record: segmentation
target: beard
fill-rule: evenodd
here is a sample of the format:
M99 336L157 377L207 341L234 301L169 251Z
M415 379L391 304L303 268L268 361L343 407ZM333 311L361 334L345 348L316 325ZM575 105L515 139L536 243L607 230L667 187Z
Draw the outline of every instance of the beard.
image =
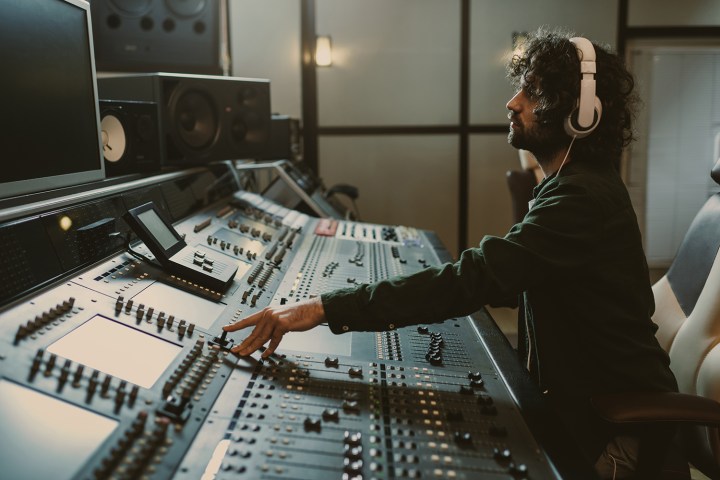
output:
M540 123L535 121L530 124L520 124L518 129L510 129L507 141L515 148L529 151L534 154L537 158L544 158L555 153L559 150L567 145L569 141L568 137L562 125L553 125L546 123ZM517 120L512 118L513 122L517 124Z

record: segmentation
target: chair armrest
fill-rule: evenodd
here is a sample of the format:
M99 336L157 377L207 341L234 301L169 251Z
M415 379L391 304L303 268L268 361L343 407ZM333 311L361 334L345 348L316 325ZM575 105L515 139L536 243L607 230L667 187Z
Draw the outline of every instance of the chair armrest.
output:
M720 426L720 403L708 398L696 395L671 392L646 392L642 393L619 393L598 395L591 397L591 404L600 417L612 423L623 424L644 423L675 422L716 426Z

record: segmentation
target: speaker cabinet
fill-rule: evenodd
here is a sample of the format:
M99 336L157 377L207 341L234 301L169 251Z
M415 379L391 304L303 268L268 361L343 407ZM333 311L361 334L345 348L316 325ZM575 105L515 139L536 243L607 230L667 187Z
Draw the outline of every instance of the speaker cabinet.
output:
M132 173L150 172L159 171L161 155L158 126L158 104L153 102L140 102L100 100L101 132L106 173L108 177Z
M158 102L162 166L185 166L205 164L212 161L257 158L262 158L266 151L270 134L270 85L268 80L231 77L156 73L115 76L98 78L99 97L126 100Z
M96 67L97 71L140 72L170 71L174 72L208 74L222 74L221 48L228 43L222 34L220 9L224 7L224 0L90 0Z
M301 160L303 155L299 119L292 118L287 115L273 114L271 117L270 138L266 154L262 158L268 160L284 159L293 161L297 161Z

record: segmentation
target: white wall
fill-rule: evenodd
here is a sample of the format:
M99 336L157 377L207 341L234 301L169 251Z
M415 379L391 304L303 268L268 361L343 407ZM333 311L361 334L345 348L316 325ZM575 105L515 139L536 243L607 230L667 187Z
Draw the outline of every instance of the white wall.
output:
M320 142L320 168L327 185L342 182L357 185L360 189L359 211L364 221L385 224L400 224L440 232L446 246L456 251L458 222L458 136L434 135L412 136L373 136L323 137Z
M316 0L316 29L319 34L329 34L332 38L334 62L333 67L317 69L319 108L319 125L324 126L392 125L423 125L456 124L459 118L460 26L459 2L431 0Z
M232 76L259 78L268 78L271 82L271 107L273 113L282 113L297 118L301 117L301 99L300 18L300 0L229 0L230 37L232 70Z
M697 26L720 25L720 3L716 0L629 0L628 9L628 25L634 27L661 26Z
M507 121L505 103L514 92L505 79L505 68L511 54L513 32L530 32L543 25L561 28L586 36L594 41L611 45L615 44L617 32L618 0L541 0L505 0L501 1L483 0L471 0L471 91L470 114L471 123L503 123Z

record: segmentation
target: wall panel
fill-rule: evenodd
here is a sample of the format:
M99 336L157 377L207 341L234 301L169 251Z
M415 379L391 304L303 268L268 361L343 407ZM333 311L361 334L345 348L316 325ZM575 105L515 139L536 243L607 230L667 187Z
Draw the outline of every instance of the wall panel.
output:
M404 225L435 231L453 255L457 254L458 205L457 198L458 164L458 141L456 136L335 136L322 138L320 144L320 167L327 187L337 183L349 183L358 187L360 192L358 206L363 221L374 223Z
M457 124L459 120L460 22L459 1L415 0L316 0L316 29L318 34L331 35L334 61L331 67L318 68L319 126L411 125Z

